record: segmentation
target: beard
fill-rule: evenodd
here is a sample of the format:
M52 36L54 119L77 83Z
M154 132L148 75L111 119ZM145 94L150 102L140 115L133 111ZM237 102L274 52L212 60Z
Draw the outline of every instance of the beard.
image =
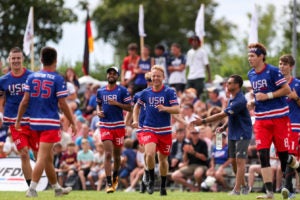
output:
M114 84L118 81L115 79L108 79L108 83L110 84Z

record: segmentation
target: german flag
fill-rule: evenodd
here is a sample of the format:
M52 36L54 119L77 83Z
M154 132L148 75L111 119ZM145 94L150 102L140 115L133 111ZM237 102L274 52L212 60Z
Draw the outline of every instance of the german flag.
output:
M85 39L84 54L84 58L82 68L84 75L89 75L89 53L94 51L94 41L92 35L91 24L90 20L89 13L87 13L86 23L85 34Z

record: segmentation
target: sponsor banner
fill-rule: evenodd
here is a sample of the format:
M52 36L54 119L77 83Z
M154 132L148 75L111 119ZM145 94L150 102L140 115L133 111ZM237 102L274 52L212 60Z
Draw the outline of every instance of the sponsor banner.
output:
M28 187L21 168L21 162L20 158L1 158L0 161L0 191L25 191L29 188ZM37 187L37 190L40 191L45 190L48 184L48 180L45 174L45 172L44 171ZM35 162L31 160L30 162L33 169Z

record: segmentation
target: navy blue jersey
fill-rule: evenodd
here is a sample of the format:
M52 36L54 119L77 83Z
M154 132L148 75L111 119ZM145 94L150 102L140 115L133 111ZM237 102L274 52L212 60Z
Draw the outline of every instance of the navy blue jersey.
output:
M215 148L217 147L215 146L213 147L212 156L213 158L214 156L214 163L217 164L221 165L225 163L228 159L228 145L226 144L223 148L219 150Z
M293 132L300 132L300 108L295 100L293 100L287 97L287 104L288 102L290 113L289 111L289 116L291 123L291 128ZM289 85L292 91L295 90L298 96L300 96L300 80L295 78L294 78L290 81Z
M177 96L175 90L169 87L165 86L163 86L163 88L159 91L153 91L152 87L147 89L143 90L139 100L138 99L138 103L142 106L145 106L145 119L143 125L144 131L148 131L153 132L157 134L170 134L171 132L171 114L167 112L159 112L157 105L161 104L162 105L169 107L171 106L178 105Z
M231 140L250 140L252 135L252 125L251 118L249 112L247 108L247 101L244 96L242 92L240 91L234 98L229 100L227 108L223 111L228 115L229 118L228 123L228 139Z
M0 96L6 95L5 96L4 117L4 122L7 126L8 125L14 124L17 116L18 110L19 105L23 97L25 90L25 85L27 77L32 73L31 71L24 68L24 72L23 74L19 76L15 76L10 72L4 75L0 78ZM21 120L21 124L24 125L29 125L29 117L28 108L27 110L24 114Z
M252 68L248 73L248 77L251 83L254 93L254 95L259 92L267 94L269 92L274 92L281 88L282 85L286 83L286 80L278 68L273 66L269 64L266 64L264 69L258 73ZM264 101L255 101L255 114L256 120L264 119L268 119L279 118L285 116L287 116L289 112L289 108L286 101L285 97L280 97L278 98L271 99Z
M119 107L114 105L109 105L108 102L109 98L119 102L123 104L131 104L131 98L129 93L125 87L118 85L114 88L114 89L110 90L105 86L97 90L97 99L98 105L102 107L102 111L104 112L105 117L101 118L100 119L100 128L114 129L119 128L124 128L125 126L123 112L122 108Z
M58 104L58 98L64 98L68 96L68 91L63 77L56 72L41 70L42 71L35 72L28 76L25 87L25 91L29 93L30 97L29 105L29 109L30 121L30 126L32 130L55 130L60 129L60 122Z
M149 72L151 69L151 59L150 57L146 60L139 59L138 64L138 66L141 70ZM139 85L147 85L147 83L145 77L145 73L140 73L142 74L136 74L136 78L135 79L134 84Z

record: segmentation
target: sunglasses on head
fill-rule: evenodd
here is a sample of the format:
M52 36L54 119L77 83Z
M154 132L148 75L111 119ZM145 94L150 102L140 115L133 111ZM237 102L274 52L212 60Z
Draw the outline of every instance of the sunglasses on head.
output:
M146 79L147 82L152 82L152 80L150 79Z

